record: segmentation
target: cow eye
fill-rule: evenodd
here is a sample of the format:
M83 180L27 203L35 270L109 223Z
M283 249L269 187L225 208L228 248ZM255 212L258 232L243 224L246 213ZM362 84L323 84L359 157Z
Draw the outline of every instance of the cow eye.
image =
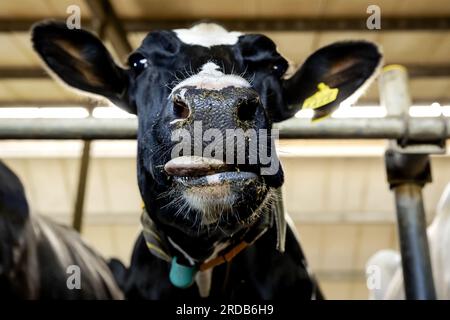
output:
M135 74L135 75L139 75L142 71L148 67L148 60L142 54L138 53L134 53L129 57L128 62L129 66L131 67Z
M278 77L279 77L283 76L287 69L287 63L284 61L279 61L281 62L277 62L272 65L272 72Z

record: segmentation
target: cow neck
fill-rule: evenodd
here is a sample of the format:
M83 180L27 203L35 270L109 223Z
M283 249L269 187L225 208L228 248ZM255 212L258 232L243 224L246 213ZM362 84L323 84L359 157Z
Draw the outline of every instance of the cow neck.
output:
M172 239L170 235L162 231L151 218L146 209L144 208L141 218L141 222L143 227L143 234L147 246L150 252L155 256L171 264L169 278L172 284L181 288L186 288L192 285L197 272L202 271L202 272L211 270L215 267L227 262L231 262L234 257L251 245L268 230L272 223L271 215L264 215L253 225L245 230L243 230L213 246L206 246L206 241L204 244L209 257L197 259L189 254L180 244L186 242ZM203 243L199 243L200 248Z

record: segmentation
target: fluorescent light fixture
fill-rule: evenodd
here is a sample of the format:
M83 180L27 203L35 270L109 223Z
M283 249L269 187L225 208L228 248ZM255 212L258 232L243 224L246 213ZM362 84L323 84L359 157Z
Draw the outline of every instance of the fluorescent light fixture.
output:
M387 112L385 106L355 106L341 105L339 109L332 113L332 118L382 118L387 116ZM450 118L450 106L441 106L439 103L435 102L429 105L414 105L409 108L409 115L412 117L438 117L442 115ZM302 109L294 117L300 118L311 119L313 115L313 110L309 109Z
M28 118L32 119L37 118L85 118L89 117L89 113L87 109L83 107L77 107L8 107L0 108L0 118ZM341 107L331 114L333 118L381 118L386 117L387 113L385 107L381 106L349 106L341 105ZM435 102L429 105L413 105L409 110L410 117L438 117L442 115L450 118L450 105L443 106ZM120 118L137 118L134 114L129 113L115 106L101 106L93 108L93 118L115 119ZM312 109L302 109L295 114L295 118L312 119L314 112Z
M90 115L87 109L82 107L72 107L56 108L42 107L44 108L39 108L39 117L42 118L86 118Z
M31 119L42 118L71 118L75 119L80 118L85 118L89 117L89 113L87 109L83 107L7 107L3 108L0 108L0 118L27 118ZM135 118L136 116L122 110L117 107L112 106L110 107L96 107L93 111L93 116L96 118Z
M441 116L442 112L442 109L439 103L433 103L430 105L421 105L411 106L409 110L409 115L412 117L437 117Z
M346 106L342 106L331 114L333 118L381 118L386 116L386 108L379 106L352 106L354 107ZM295 117L300 118L311 119L314 113L312 109L303 109L296 113Z
M98 107L94 108L93 113L93 117L96 118L133 118L137 117L133 114L127 112L117 107L113 106L108 106L110 107Z
M82 107L15 107L9 108L0 108L0 118L60 118L85 118L89 116L89 113L86 108Z
M331 114L333 118L382 118L386 116L386 108L379 106L356 106L352 107L347 106L341 107Z
M348 145L304 145L292 146L286 145L277 147L277 153L281 158L298 157L349 157L372 156L383 156L385 149L385 145L372 145L360 145L356 146Z
M442 108L442 114L447 117L450 117L450 106L444 106L440 107Z
M0 108L0 118L38 118L39 112L39 108L32 107L26 108L27 107L20 108L22 107L18 107L16 108Z

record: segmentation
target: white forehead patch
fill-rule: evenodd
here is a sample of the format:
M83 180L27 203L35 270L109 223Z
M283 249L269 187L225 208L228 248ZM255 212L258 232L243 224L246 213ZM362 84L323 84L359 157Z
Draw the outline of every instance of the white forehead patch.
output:
M239 32L229 32L221 26L213 23L201 23L196 25L189 29L177 29L173 30L176 34L179 39L186 44L195 45L199 45L205 47L210 47L220 45L233 45L237 43L239 37L243 34Z
M203 65L200 72L184 80L179 83L172 89L172 93L181 88L186 87L194 87L198 89L219 90L230 86L235 87L250 87L250 83L245 79L239 76L230 74L225 74L221 72L219 66L212 62L209 62Z

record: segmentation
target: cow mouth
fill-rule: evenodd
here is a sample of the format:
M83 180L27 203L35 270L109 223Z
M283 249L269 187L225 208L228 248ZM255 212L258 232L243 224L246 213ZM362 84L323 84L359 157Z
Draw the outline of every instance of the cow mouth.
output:
M227 171L201 176L192 177L186 176L175 176L174 180L186 187L214 186L224 184L236 184L241 183L244 181L258 180L258 176L252 172L247 172Z
M210 158L195 156L182 156L173 159L166 163L164 167L165 171L168 175L173 177L174 180L185 187L217 186L224 184L239 184L245 182L255 181L258 179L257 168L254 166L236 166L227 164L222 161Z
M259 174L256 166L236 166L226 164L222 161L210 158L191 156L182 156L171 160L165 164L164 169L167 174L171 176L177 187L175 190L180 191L185 202L190 208L202 213L201 223L204 225L209 225L217 223L224 216L228 224L230 216L234 216L239 225L245 224L252 219L252 216L257 215L258 209L267 196L268 188Z

